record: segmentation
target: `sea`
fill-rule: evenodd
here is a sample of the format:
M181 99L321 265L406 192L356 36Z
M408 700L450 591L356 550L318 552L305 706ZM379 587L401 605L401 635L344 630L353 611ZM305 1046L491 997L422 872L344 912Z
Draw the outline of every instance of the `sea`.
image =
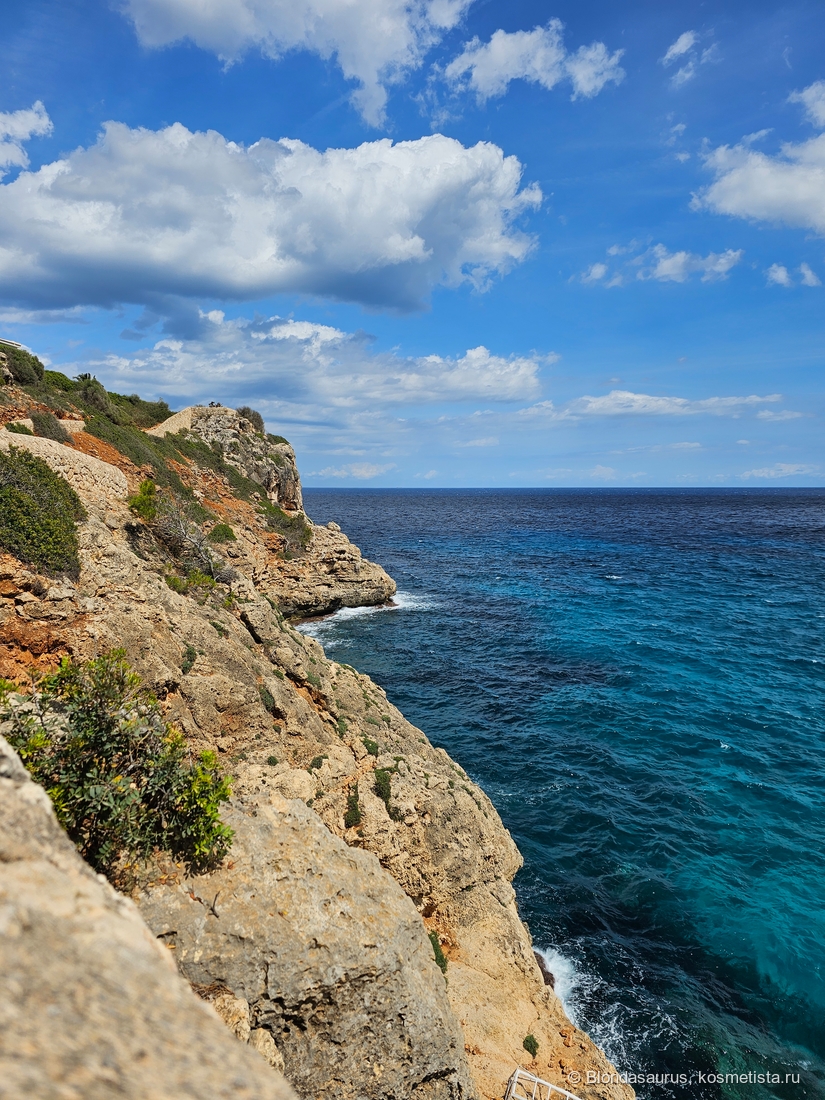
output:
M448 751L489 795L525 857L515 884L520 912L551 969L568 1015L598 1042L644 1100L799 1099L825 1095L825 490L313 490L305 490L306 510L317 524L335 520L368 557L382 564L399 584L393 607L347 610L303 626L331 656L371 675L412 722Z

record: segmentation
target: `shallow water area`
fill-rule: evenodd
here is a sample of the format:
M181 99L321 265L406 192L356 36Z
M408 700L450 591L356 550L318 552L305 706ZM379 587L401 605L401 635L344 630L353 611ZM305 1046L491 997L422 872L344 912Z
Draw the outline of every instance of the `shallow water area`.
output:
M602 1044L621 1071L659 1074L660 1082L635 1086L641 1097L825 1097L825 991L821 960L825 941L825 491L306 490L306 507L316 522L337 521L368 557L384 565L400 586L396 608L347 610L305 627L331 654L373 676L410 720L456 757L493 800L526 859L516 884L521 911L557 979L557 990L574 1021ZM753 1075L749 1081L711 1080L716 1075ZM663 1074L691 1079L661 1083ZM757 1080L775 1072L781 1082Z

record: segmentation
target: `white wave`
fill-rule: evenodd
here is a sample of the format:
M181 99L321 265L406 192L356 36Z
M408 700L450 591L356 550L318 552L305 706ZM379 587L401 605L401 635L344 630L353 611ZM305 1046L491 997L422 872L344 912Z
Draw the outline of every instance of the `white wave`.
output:
M548 969L554 978L554 989L561 1002L568 1017L576 1027L580 1026L577 1016L575 992L581 984L581 976L575 961L553 948L543 949L535 948L536 953L542 957Z
M299 624L296 628L302 633L313 638L329 647L340 643L331 641L329 636L337 625L346 621L386 612L429 610L437 605L431 598L424 594L407 593L398 591L390 602L381 605L360 607L343 607L323 618Z

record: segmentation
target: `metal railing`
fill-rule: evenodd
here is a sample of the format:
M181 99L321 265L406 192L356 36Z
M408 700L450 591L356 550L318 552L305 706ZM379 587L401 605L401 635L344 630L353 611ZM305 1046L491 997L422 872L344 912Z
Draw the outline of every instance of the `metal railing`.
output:
M580 1100L577 1096L562 1088L554 1085L529 1073L521 1068L517 1068L509 1080L504 1100L552 1100L556 1097L563 1097L567 1100Z

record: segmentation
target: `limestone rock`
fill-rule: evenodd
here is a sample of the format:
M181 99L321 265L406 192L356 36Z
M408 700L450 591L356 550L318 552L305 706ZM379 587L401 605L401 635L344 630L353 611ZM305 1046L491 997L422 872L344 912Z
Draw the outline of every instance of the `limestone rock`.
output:
M290 1087L253 1050L243 1047L176 973L172 952L150 934L133 903L120 896L83 862L57 822L45 792L31 781L8 743L0 737L0 1099L5 1100L109 1100L114 1096L135 1100L193 1100L197 1097L255 1100L295 1100Z
M96 505L104 504L108 501L125 499L128 492L128 484L125 475L116 467L52 440L0 431L0 449L7 450L11 447L19 447L27 450L41 458L58 474L66 479L87 504Z
M230 859L216 871L177 884L148 887L139 898L140 909L152 930L174 948L180 971L198 986L221 985L250 1006L250 1022L258 1050L269 1046L259 1031L267 1032L283 1058L286 1076L302 1097L336 1094L343 1100L359 1098L472 1098L476 1094L467 1068L463 1037L448 1003L443 976L435 963L432 948L415 907L371 855L350 848L329 833L304 803L272 796L269 804L233 805L223 817L236 833Z

